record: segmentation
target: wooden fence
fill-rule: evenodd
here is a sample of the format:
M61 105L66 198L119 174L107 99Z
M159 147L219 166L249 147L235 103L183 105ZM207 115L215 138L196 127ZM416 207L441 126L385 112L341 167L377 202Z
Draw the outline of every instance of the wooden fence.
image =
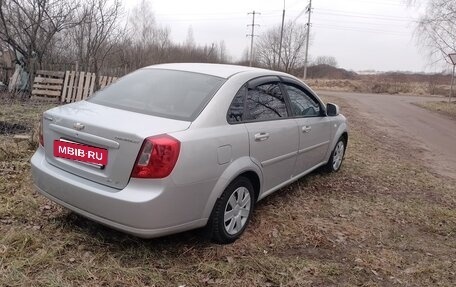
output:
M49 71L39 70L35 76L32 92L33 97L44 98L58 99L62 102L67 103L83 100L92 95L94 91L96 75L94 73L70 71L62 72ZM98 80L100 89L116 81L117 77L100 76Z
M65 78L63 88L61 95L61 102L65 102L68 103L83 100L87 98L94 93L94 89L96 76L94 73L84 72L67 71L65 74ZM101 76L99 79L99 85L100 89L101 89L118 79L114 77Z
M43 97L59 99L61 92L62 86L64 79L64 72L38 70L34 79L32 93L33 96L39 97Z

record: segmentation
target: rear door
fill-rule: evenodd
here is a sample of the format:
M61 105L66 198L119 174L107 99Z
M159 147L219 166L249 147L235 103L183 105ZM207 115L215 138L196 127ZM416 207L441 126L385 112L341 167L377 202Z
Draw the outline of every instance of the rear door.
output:
M287 180L292 176L295 164L299 140L299 135L296 121L289 116L285 97L280 87L279 78L275 77L264 77L253 80L247 84L246 95L246 107L247 117L246 126L249 134L250 150L250 156L256 163L261 165L263 172L264 184L263 182L264 191L268 191Z
M319 164L324 160L329 147L331 131L331 124L326 115L323 107L320 101L307 89L296 81L291 79L283 81L283 86L288 96L292 115L295 119L298 126L299 134L299 145L297 159L294 174L300 174L314 167Z

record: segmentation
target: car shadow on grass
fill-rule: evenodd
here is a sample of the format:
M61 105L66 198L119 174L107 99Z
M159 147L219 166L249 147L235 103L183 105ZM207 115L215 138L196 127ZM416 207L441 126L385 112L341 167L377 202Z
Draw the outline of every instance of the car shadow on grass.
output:
M207 235L207 231L204 227L197 229L166 236L146 239L127 234L116 230L86 218L73 212L67 212L62 212L52 219L53 225L57 225L65 233L78 233L77 237L86 244L90 241L95 244L109 245L111 251L122 250L127 246L130 248L136 248L145 247L156 252L173 250L177 257L187 250L192 249L203 251L218 245L212 243ZM274 206L284 200L289 200L293 197L295 193L300 192L300 187L305 186L316 179L327 178L331 178L330 174L321 169L317 170L293 183L275 192L258 203L252 218L253 223L261 217L261 211L270 206ZM250 223L247 229L253 228L257 228L256 224Z
M155 238L141 238L121 232L91 220L73 212L65 212L54 219L60 227L69 232L77 232L82 234L87 240L91 239L104 244L117 245L148 245L165 249L170 246L189 245L193 246L197 245L203 247L210 245L210 241L204 236L204 229L198 229L171 235Z

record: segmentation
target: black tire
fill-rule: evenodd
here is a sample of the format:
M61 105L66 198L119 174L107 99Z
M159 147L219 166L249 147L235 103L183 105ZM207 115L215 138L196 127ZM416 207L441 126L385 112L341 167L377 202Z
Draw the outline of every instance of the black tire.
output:
M209 237L214 243L225 244L231 243L238 239L245 230L250 220L254 208L255 196L253 186L249 179L241 176L232 181L225 190L221 196L217 200L212 211L208 224L207 229ZM246 189L250 198L250 202L245 206L249 206L249 212L242 226L239 231L232 230L231 235L228 231L230 224L226 227L224 218L226 209L229 208L228 202L231 196L237 191L237 196L242 191L245 195L245 191L242 187ZM247 199L246 194L243 199ZM236 227L237 222L233 223ZM234 218L230 220L236 221ZM241 216L239 213L237 216Z
M326 165L325 164L324 169L328 172L336 172L340 170L345 155L346 145L346 141L342 136L337 142ZM334 160L337 155L336 155L338 152L338 148L340 153L340 145L343 145L341 151L342 149L342 157L339 164L335 164L335 160Z

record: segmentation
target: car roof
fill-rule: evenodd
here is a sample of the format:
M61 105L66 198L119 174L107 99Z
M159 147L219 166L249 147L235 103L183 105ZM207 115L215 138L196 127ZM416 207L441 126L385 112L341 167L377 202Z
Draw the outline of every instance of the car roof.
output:
M164 64L154 65L146 67L148 69L164 69L184 71L206 74L215 76L223 78L228 78L235 74L246 72L262 72L266 73L270 75L276 74L277 75L285 75L282 73L270 70L244 66L223 64L196 63L172 63L170 64Z

